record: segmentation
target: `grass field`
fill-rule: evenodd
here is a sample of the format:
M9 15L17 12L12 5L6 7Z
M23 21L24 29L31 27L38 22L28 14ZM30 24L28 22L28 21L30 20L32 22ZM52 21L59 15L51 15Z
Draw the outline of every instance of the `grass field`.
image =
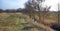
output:
M30 16L20 13L0 13L0 31L26 31L21 29L25 27L25 26L29 26L34 25L28 22L29 21L29 18L28 17ZM51 14L51 16L50 14L48 18L48 16L44 19L45 21L43 22L47 23L51 23L56 22L57 18L57 14ZM33 28L29 30L25 30L28 31L38 31L38 29L34 28ZM28 21L26 21L27 19ZM37 17L36 18L37 20ZM50 19L50 17L51 17L51 18Z

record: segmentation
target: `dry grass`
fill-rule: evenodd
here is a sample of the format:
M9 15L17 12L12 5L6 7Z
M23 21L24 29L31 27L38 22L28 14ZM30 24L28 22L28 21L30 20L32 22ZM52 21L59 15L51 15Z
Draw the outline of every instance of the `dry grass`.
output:
M50 24L54 24L57 23L57 14L49 14L49 15L44 17L44 21L41 21L45 23L38 23L38 22L34 22L34 21L32 21L32 18L29 17L28 15L25 15L21 13L0 13L0 31L3 31L4 28L7 28L7 31L23 31L21 30L25 26L26 26L25 23L29 23L27 25L30 24L30 25L33 24L41 28L46 29L47 31L51 31ZM39 20L39 16L38 15L33 16L38 20ZM36 30L36 28L33 28L33 30L32 29L30 31L38 31L38 30ZM43 20L43 16L41 17L41 20ZM46 25L46 24L48 24ZM48 25L48 26L47 25Z

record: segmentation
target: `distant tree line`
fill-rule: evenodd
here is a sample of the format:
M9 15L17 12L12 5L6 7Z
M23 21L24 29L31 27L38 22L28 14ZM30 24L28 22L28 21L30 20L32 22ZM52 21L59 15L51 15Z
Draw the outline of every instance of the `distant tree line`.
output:
M12 13L19 12L23 9L20 8L18 9L5 9L7 10L0 9L0 13L6 12L7 13Z

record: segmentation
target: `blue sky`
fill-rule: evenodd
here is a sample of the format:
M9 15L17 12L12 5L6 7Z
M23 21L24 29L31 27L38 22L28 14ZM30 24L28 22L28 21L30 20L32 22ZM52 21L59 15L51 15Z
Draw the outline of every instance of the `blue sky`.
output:
M26 0L0 0L0 9L15 9L20 8L24 8L24 3L28 1Z
M0 0L0 9L15 9L20 8L24 8L24 3L28 1L29 0ZM58 11L58 5L57 7L58 1L60 4L60 0L46 0L44 3L44 5L51 6L50 12L51 11Z

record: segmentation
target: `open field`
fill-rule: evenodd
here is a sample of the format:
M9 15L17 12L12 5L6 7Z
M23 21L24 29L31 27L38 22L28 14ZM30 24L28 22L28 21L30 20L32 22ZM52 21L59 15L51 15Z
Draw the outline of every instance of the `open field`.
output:
M0 31L25 31L25 30L22 29L27 26L34 26L36 24L37 26L36 26L32 28L30 27L32 29L26 30L26 31L39 31L39 30L42 30L42 31L46 29L44 27L47 27L48 28L48 26L50 26L50 25L52 26L51 24L57 24L58 23L58 15L57 14L49 14L48 16L44 17L44 23L41 24L41 23L39 23L37 24L37 22L33 22L32 19L29 16L22 13L0 13ZM33 17L36 17L37 20L40 18L37 15ZM43 20L41 15L41 20ZM41 28L39 28L40 26ZM44 26L47 25L47 26ZM34 25L33 24L34 24ZM27 29L27 28L26 28ZM39 30L38 29L39 29ZM43 29L43 30L42 30Z

